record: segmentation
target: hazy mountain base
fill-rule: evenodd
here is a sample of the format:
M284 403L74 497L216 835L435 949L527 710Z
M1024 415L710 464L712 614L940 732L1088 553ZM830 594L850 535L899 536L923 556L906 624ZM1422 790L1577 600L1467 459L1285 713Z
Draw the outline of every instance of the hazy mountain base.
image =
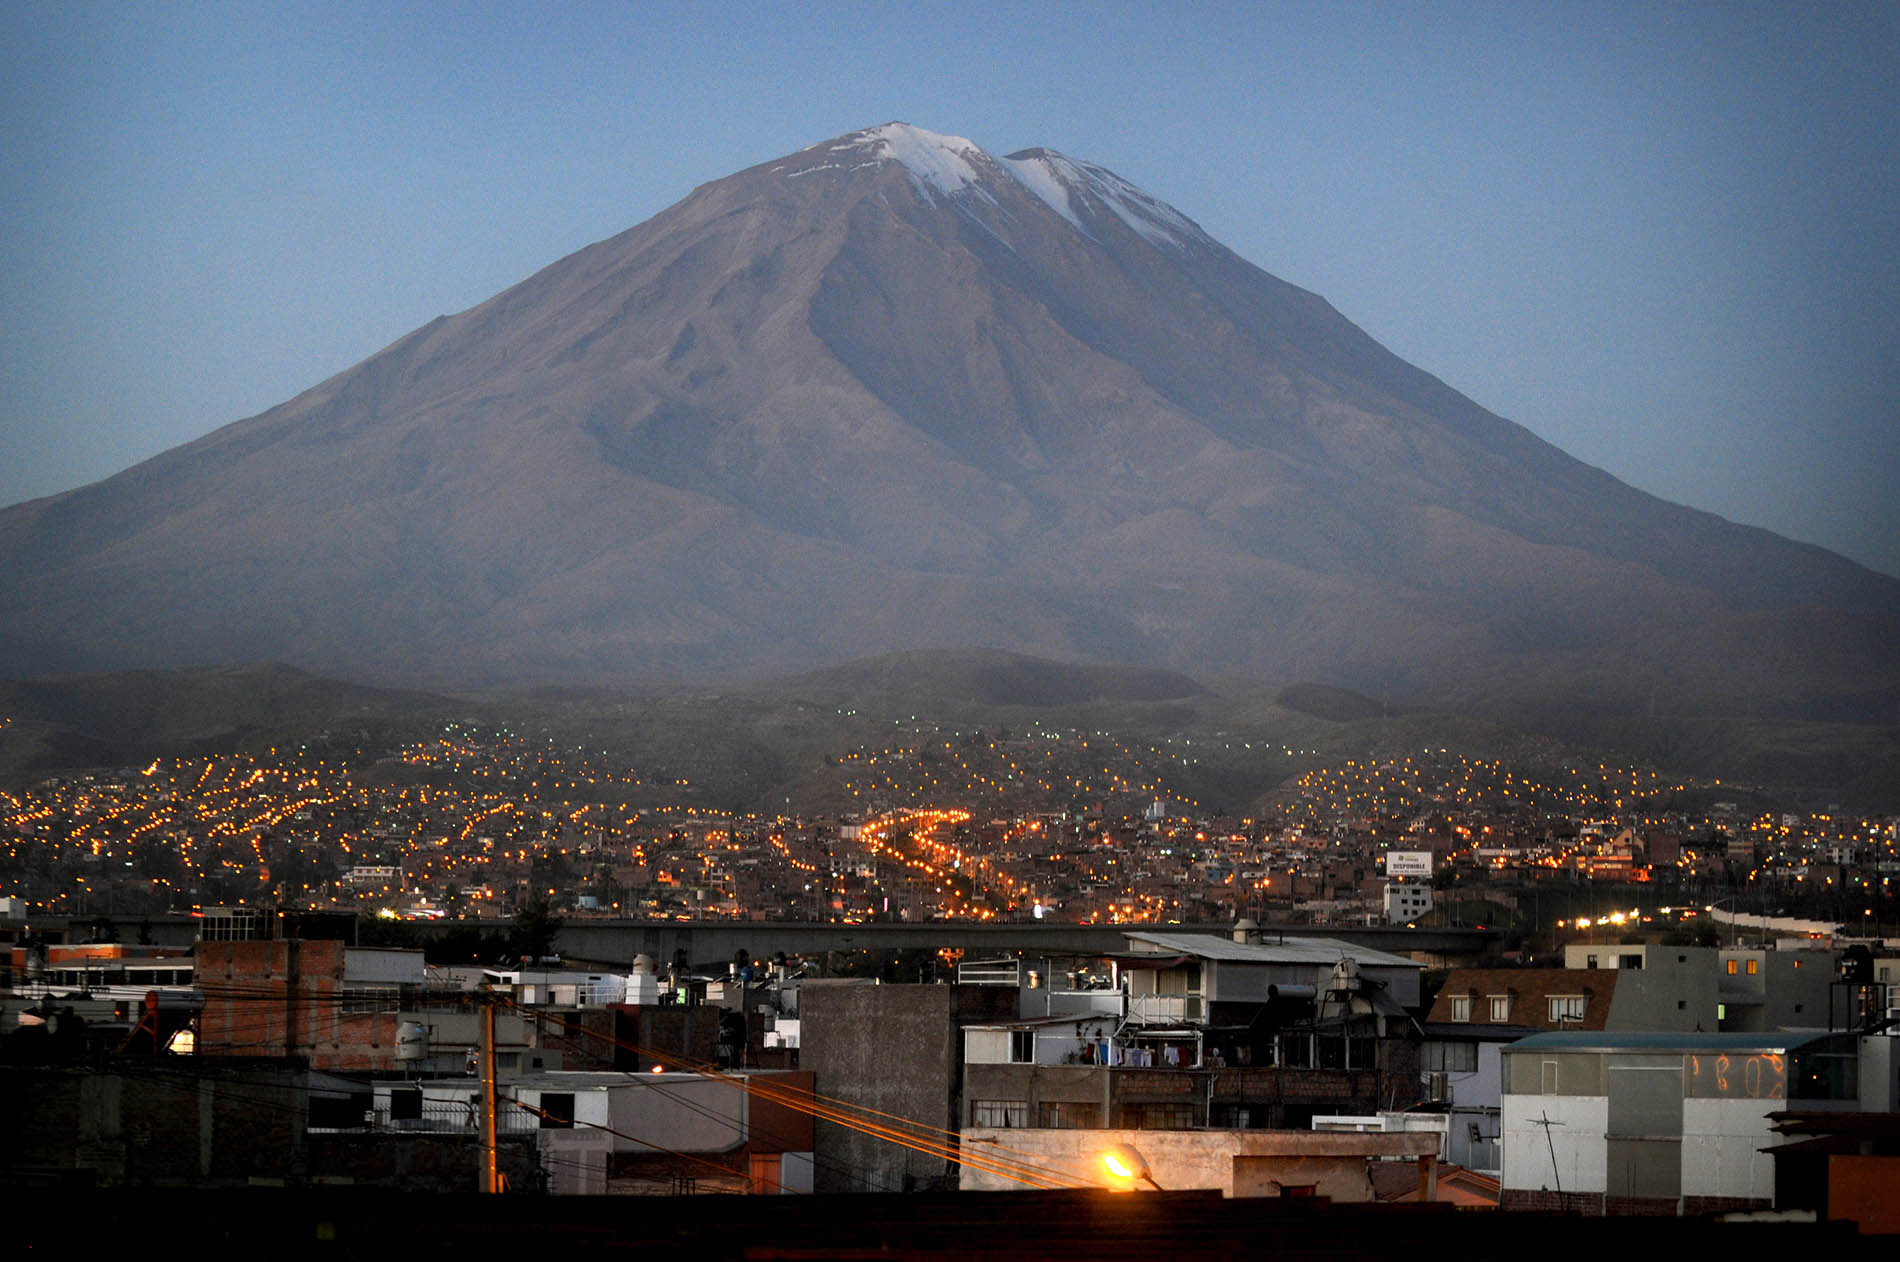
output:
M374 754L439 735L445 723L477 724L583 747L605 763L636 767L647 780L640 799L757 811L858 809L834 760L851 750L913 743L913 733L1106 732L1128 745L1192 741L1192 757L1169 764L1169 786L1210 809L1243 812L1258 806L1292 776L1343 759L1400 756L1428 749L1526 762L1638 758L1669 772L1723 780L1723 795L1784 806L1827 805L1886 811L1900 804L1900 731L1863 725L1682 717L1631 719L1588 748L1457 714L1394 711L1377 700L1325 685L1213 690L1160 670L1057 663L989 649L893 654L722 692L558 689L466 696L373 690L272 665L120 673L0 682L0 776L10 785L81 768L142 765L157 756L191 756L305 747L333 754Z

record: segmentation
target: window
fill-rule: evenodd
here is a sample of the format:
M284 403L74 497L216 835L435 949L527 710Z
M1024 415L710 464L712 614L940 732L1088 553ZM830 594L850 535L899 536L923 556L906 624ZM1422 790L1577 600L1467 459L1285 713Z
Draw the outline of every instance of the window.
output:
M543 1129L572 1128L574 1124L575 1102L574 1092L542 1092L540 1098L540 1110L539 1126Z
M978 1100L971 1103L971 1126L976 1127L1003 1128L1024 1128L1029 1126L1028 1102L1019 1100Z
M1471 1018L1471 998L1467 996L1456 996L1451 999L1451 1010L1450 1019L1455 1022L1469 1022Z
M1092 1103L1066 1102L1041 1102L1038 1108L1038 1125L1043 1128L1058 1129L1096 1129L1100 1122L1100 1107Z
M1638 970L1643 969L1644 957L1639 953L1625 953L1618 956L1618 965L1619 969Z
M1730 976L1735 976L1738 972L1738 962L1734 959L1730 959L1726 961L1726 973Z
M1489 997L1489 1020L1494 1023L1504 1023L1509 1020L1510 1004L1510 997L1506 995L1495 995Z
M1586 957L1586 967L1590 969L1595 969L1599 967L1598 957L1594 954L1588 954Z
M1319 1069L1361 1069L1374 1067L1376 1062L1376 1040L1369 1037L1320 1035L1316 1040Z
M1123 1110L1123 1126L1135 1129L1189 1129L1195 1125L1194 1106L1186 1104L1144 1104L1127 1106Z
M1015 1063L1035 1063L1035 1033L1031 1030L1011 1031L1011 1047L1010 1062Z
M1585 1014L1586 1001L1584 996L1550 996L1548 1002L1548 1017L1551 1022L1578 1021L1582 1020Z
M1472 1042L1428 1040L1421 1044L1421 1069L1428 1072L1475 1072L1477 1065L1477 1044Z
M1746 974L1752 976L1758 974L1759 961L1752 958L1746 961Z
M413 1089L399 1089L391 1092L389 1099L389 1116L392 1121L421 1120L423 1099L422 1091Z

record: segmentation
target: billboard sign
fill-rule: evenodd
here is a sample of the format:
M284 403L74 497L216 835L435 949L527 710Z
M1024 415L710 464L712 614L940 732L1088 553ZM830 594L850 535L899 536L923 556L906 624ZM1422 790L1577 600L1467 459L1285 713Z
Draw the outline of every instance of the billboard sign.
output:
M1420 877L1430 877L1432 870L1432 854L1428 851L1393 851L1386 854L1386 871L1389 876Z

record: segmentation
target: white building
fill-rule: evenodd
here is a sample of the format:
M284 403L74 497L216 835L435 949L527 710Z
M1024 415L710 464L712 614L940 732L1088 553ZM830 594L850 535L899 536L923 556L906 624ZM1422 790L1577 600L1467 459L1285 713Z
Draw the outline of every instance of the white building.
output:
M1434 907L1432 891L1430 885L1420 882L1406 882L1388 881L1384 890L1384 914L1388 923L1409 924L1428 914Z
M1503 1135L1502 1208L1593 1213L1674 1213L1692 1215L1774 1205L1774 1163L1765 1149L1784 1141L1771 1127L1768 1115L1794 1107L1812 1111L1856 1111L1856 1036L1801 1033L1590 1032L1543 1033L1505 1047L1501 1122Z

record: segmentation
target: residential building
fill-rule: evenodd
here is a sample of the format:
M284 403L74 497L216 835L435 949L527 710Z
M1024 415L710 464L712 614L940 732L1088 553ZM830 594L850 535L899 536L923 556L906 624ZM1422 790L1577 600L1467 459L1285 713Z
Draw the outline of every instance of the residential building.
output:
M1077 992L1046 1001L1047 1010L1101 994L1126 997L1123 1011L1092 1010L971 1025L965 1032L963 1126L973 1128L1091 1129L1304 1128L1318 1114L1371 1112L1417 1099L1417 1040L1407 1006L1417 1001L1419 963L1329 939L1293 938L1258 943L1242 928L1236 938L1129 930L1130 950L1112 957L1118 985L1110 992Z
M1852 1111L1858 1108L1854 1034L1590 1031L1536 1034L1504 1048L1502 1208L1590 1213L1699 1214L1774 1205L1774 1162L1764 1151L1780 1141L1770 1116L1797 1101L1803 1110Z

